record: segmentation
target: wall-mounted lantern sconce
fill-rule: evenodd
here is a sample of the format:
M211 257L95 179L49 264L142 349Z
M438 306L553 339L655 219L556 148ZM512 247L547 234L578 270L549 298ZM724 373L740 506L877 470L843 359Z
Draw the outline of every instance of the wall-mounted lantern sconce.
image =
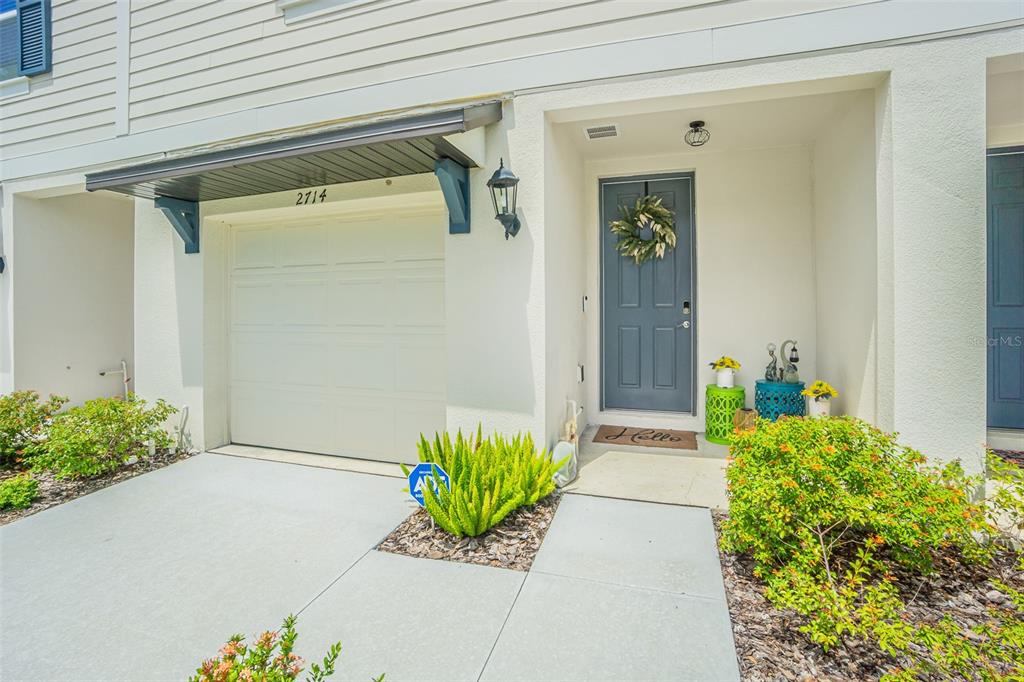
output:
M490 190L495 212L495 217L504 227L506 240L511 236L516 236L520 228L520 221L516 215L517 187L519 178L508 169L504 167L502 158L499 167L486 183Z
M689 130L684 134L684 139L687 144L694 147L698 147L704 145L710 138L710 133L704 126L706 122L698 120L689 123Z

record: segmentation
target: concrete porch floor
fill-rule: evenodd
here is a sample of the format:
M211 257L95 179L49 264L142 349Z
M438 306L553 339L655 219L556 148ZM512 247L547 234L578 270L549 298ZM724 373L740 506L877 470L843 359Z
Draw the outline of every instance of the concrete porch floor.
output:
M725 470L728 447L708 442L702 433L697 434L698 450L683 450L615 445L593 442L598 426L589 426L580 438L578 478L565 489L573 493L642 501L723 509L727 508L725 481Z

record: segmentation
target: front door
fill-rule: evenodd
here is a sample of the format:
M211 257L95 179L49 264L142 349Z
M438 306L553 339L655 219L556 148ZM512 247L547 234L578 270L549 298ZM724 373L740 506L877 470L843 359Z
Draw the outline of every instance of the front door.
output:
M993 151L988 158L988 305L987 313L988 353L988 423L989 427L1024 429L1024 148L1017 150Z
M693 349L695 310L693 278L693 173L601 181L602 287L602 398L604 409L628 409L692 413L694 404ZM632 258L621 255L615 248L618 238L608 228L608 224L619 216L619 206L631 205L644 195L661 196L664 205L674 212L677 246L662 259L654 258L637 267Z

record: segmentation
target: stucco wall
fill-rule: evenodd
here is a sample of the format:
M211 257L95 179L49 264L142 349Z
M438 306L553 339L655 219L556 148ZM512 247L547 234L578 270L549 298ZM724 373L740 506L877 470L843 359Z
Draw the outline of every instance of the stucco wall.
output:
M878 278L876 235L874 122L874 91L865 91L849 108L839 114L818 136L813 147L814 223L814 241L817 318L817 377L831 383L840 393L832 404L834 414L850 414L874 423L876 419L876 321Z
M445 276L448 358L448 430L473 429L482 422L486 429L508 433L529 431L542 442L545 408L544 223L543 138L542 120L532 119L523 124L518 108L506 102L502 121L486 129L486 163L470 173L472 217L470 234L450 235L446 239ZM517 237L506 240L500 223L495 220L493 207L485 183L502 159L521 179L518 192L521 229Z
M547 177L545 199L546 289L547 293L546 314L546 428L549 447L560 438L562 425L569 415L566 400L573 399L585 412L591 408L584 399L584 386L577 379L577 366L586 362L586 333L583 300L586 290L586 262L583 256L586 237L584 177L582 160L566 135L549 122L545 124L545 172ZM586 413L580 417L580 425L586 424Z
M132 288L133 214L131 201L107 195L75 194L41 200L15 196L13 206L15 254L11 248L10 268L4 278L18 277L12 306L18 323L14 328L13 347L16 361L12 388L67 395L74 404L99 396L121 395L123 389L120 375L99 377L100 370L119 369L122 358L133 371L132 308Z
M188 429L197 448L206 448L204 420L204 383L203 255L185 255L181 241L161 212L153 208L152 202L139 199L135 202L135 307L134 330L136 351L136 392L148 400L163 398L180 409L187 407L189 414Z
M805 146L790 147L698 153L637 159L601 160L586 165L587 229L588 296L591 304L587 319L588 336L587 391L591 422L655 425L704 431L704 387L715 380L708 364L721 355L731 355L743 365L736 382L746 388L748 405L753 407L755 379L762 378L768 359L765 345L773 341L778 347L787 339L797 340L800 354L799 372L804 379L816 375L815 285L813 263L810 149ZM597 414L600 396L599 320L600 316L599 244L597 202L597 185L599 177L694 170L697 266L697 284L694 304L697 348L697 414L666 417L626 412Z

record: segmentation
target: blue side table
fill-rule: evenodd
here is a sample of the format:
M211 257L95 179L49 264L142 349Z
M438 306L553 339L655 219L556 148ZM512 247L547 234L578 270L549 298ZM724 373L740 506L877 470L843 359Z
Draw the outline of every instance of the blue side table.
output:
M805 409L805 399L801 393L804 388L804 383L800 382L793 384L782 382L771 382L764 380L757 380L755 390L755 405L760 417L774 421L783 415L803 416Z

